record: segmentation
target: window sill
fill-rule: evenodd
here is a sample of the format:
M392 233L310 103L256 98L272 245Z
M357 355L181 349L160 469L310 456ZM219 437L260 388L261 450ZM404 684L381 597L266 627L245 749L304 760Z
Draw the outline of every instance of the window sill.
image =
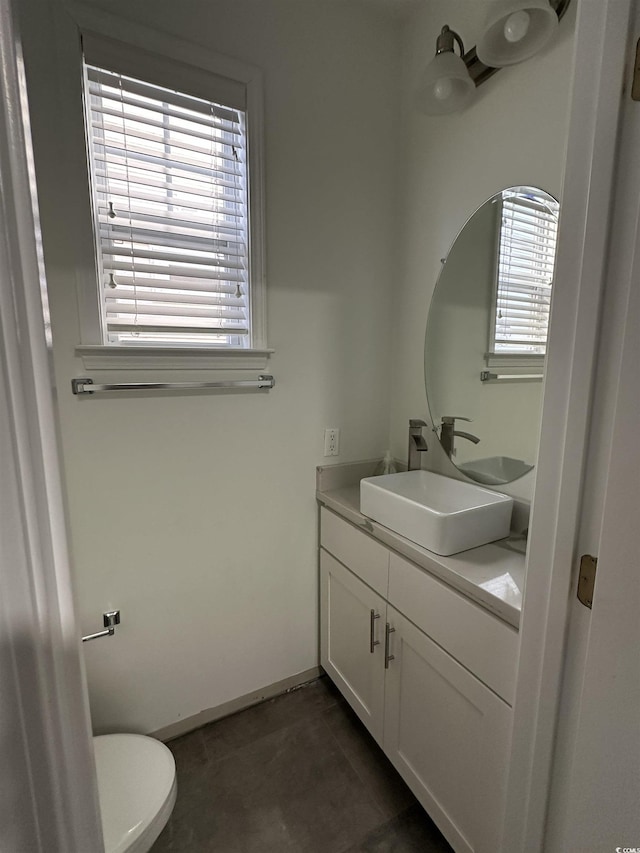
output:
M85 370L151 370L155 369L170 370L196 370L200 369L213 370L217 369L264 370L273 349L209 349L185 347L137 347L90 345L80 345L75 347L75 355L81 357Z
M497 353L489 352L485 354L485 362L487 368L496 368L513 370L515 372L520 371L526 373L533 372L533 369L543 371L545 364L545 355L527 354L522 355L510 353Z

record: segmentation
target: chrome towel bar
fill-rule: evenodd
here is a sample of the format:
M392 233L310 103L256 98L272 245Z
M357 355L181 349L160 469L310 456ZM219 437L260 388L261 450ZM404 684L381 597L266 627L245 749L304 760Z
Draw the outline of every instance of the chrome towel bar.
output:
M73 394L79 396L91 395L95 393L109 392L171 390L196 390L248 388L263 389L274 388L275 382L273 375L259 375L257 380L235 380L211 382L174 382L170 383L150 382L141 382L106 384L95 384L91 378L75 378L71 380Z
M113 636L115 632L115 627L120 624L120 610L116 610L103 613L103 623L105 630L101 631L82 637L82 642L85 642L106 636Z
M543 380L543 374L518 374L520 373L499 374L484 370L480 374L480 380L484 382L492 380L496 380L500 381L507 380L511 380L515 381L520 380Z

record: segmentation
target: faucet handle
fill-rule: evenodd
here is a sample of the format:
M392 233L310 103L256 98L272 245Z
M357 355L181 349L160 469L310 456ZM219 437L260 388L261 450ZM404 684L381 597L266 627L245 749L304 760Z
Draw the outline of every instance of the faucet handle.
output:
M473 422L473 419L467 417L461 416L442 416L442 423L448 425L454 425L456 420L457 421Z

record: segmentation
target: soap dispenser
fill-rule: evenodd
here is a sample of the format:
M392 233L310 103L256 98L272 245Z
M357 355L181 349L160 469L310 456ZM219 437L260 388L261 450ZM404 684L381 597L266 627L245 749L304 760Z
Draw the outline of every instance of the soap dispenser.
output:
M375 476L397 473L397 467L389 449L387 450L382 461L378 465L375 472Z

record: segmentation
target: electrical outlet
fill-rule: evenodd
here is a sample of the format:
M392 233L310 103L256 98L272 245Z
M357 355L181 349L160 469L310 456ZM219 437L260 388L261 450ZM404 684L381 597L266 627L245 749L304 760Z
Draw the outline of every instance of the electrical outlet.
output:
M340 430L337 428L326 428L324 435L324 456L339 456L339 436Z

